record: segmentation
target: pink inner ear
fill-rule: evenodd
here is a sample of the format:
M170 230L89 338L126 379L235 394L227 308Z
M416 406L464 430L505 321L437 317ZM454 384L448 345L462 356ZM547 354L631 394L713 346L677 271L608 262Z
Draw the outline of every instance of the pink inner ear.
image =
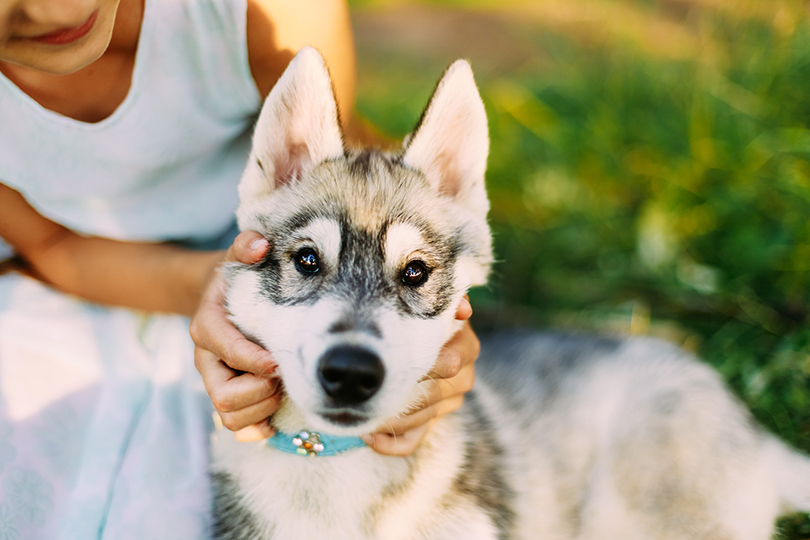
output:
M306 164L311 160L308 146L302 142L290 142L284 147L284 151L280 152L274 160L276 166L274 179L276 187L280 187L290 182L301 178Z
M461 173L457 166L458 164L453 155L449 155L445 152L441 152L436 158L434 162L433 169L429 174L435 175L438 182L438 186L440 193L454 197L458 194L461 186Z
M475 175L474 169L479 160L479 152L486 152L486 148L481 149L481 141L477 139L471 126L475 126L475 119L470 113L469 109L477 104L463 101L449 101L446 87L444 92L432 100L425 123L419 127L413 138L410 149L411 165L422 170L436 189L443 194L453 197L457 196L466 189L470 175Z

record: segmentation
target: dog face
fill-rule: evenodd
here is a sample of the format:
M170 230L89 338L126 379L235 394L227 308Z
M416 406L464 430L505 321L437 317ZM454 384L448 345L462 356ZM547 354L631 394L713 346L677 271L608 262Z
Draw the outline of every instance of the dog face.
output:
M251 155L239 188L241 203L237 214L241 230L258 230L271 244L266 259L253 266L231 265L227 271L229 280L228 307L238 328L275 355L287 396L274 422L281 429L309 428L347 436L373 431L384 419L406 411L411 400L418 397L416 383L429 372L442 346L458 328L454 315L459 301L470 286L485 283L492 257L484 180L488 143L485 112L468 64L459 60L446 71L415 133L407 140L401 154L389 155L374 151L349 152L344 148L330 79L322 59L314 49L305 48L296 56L267 99L257 124Z

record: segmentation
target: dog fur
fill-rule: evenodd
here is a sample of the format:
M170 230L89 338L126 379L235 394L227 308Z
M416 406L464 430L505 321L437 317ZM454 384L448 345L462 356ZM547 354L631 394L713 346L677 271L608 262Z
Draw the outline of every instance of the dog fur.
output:
M241 444L223 430L214 435L212 473L216 486L215 537L224 540L290 539L525 539L640 540L665 539L764 540L770 538L776 516L785 511L810 509L810 461L761 430L713 371L678 348L653 340L516 332L483 339L475 389L458 412L442 417L411 457L387 457L363 448L332 457L305 458L280 452L263 442ZM469 287L485 283L492 259L484 176L488 146L486 115L467 62L457 61L444 74L418 126L399 155L345 149L327 69L317 52L307 47L297 55L268 98L257 125L253 149L240 186L239 226L260 232L271 242L267 257L257 265L230 265L228 303L235 325L276 357L286 394L272 424L286 433L307 429L343 436L371 432L391 416L406 413L424 391L421 384L443 345L458 328L454 309ZM337 347L349 347L378 356L385 372L379 387L370 398L347 406L329 398L316 374L322 358ZM413 265L426 271L426 281L407 285L403 273ZM318 272L307 274L296 260L317 256Z

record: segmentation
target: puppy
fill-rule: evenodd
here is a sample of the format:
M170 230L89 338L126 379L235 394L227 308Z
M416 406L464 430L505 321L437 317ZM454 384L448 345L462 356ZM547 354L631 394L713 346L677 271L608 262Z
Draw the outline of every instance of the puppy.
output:
M296 56L268 98L257 124L252 152L240 186L239 227L261 232L271 243L266 257L259 264L229 266L228 306L235 324L248 336L274 353L287 395L272 421L279 433L269 440L243 445L224 432L214 435L212 473L216 484L215 537L225 540L314 539L398 539L767 540L780 512L810 509L810 461L759 429L713 371L679 349L654 340L514 333L483 340L475 387L459 411L441 418L412 457L386 457L364 446L358 436L376 429L387 418L407 412L424 393L419 381L429 372L443 344L459 329L453 311L469 287L485 283L492 259L484 177L488 147L486 115L468 63L457 61L444 74L416 130L397 155L345 149L328 72L318 52L306 47Z

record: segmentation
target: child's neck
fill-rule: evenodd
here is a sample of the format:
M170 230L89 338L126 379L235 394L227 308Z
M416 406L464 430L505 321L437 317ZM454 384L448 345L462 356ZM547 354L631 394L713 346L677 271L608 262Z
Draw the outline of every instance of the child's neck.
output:
M110 45L103 55L93 63L73 73L66 75L56 75L0 61L0 72L25 93L45 108L62 115L83 122L95 123L109 117L125 99L130 87L144 12L143 0L120 0Z

